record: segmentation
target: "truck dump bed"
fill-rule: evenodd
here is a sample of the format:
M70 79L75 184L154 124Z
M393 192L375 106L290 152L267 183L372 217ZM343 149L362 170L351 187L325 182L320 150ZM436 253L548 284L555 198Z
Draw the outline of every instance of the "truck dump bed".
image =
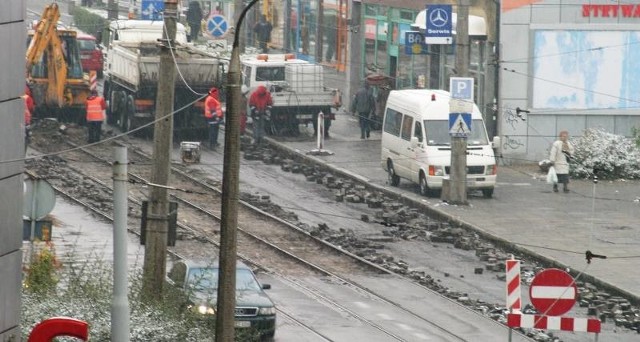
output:
M129 88L136 90L141 86L152 84L157 84L159 75L160 57L160 49L156 43L119 43L109 52L109 71L112 76L117 78ZM187 46L177 45L175 52L176 64L185 80L190 86L201 87L208 87L216 83L221 76L220 60L214 56ZM176 76L176 87L184 86L183 80Z

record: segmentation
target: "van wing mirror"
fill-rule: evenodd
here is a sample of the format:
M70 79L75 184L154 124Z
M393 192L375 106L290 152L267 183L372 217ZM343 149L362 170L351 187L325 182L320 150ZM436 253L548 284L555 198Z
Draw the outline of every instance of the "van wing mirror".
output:
M500 149L499 148L501 144L501 140L499 136L494 136L492 142L492 148L496 149Z
M418 147L419 142L418 137L412 137L410 141L411 148L415 148Z

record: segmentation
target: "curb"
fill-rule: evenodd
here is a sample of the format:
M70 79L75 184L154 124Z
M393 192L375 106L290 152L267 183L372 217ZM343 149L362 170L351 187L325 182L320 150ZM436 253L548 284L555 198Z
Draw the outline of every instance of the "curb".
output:
M366 188L384 193L386 195L398 199L402 204L422 208L426 214L435 218L455 224L470 231L475 232L481 237L508 251L514 251L524 255L541 261L544 265L564 269L570 269L574 277L577 273L573 268L554 259L544 256L526 248L518 246L508 240L485 231L480 227L465 221L451 214L447 213L428 204L416 200L405 194L401 194L389 188L371 183L367 178L340 167L335 166L319 158L307 155L303 152L286 145L269 137L265 137L266 141L277 150L293 155L305 162L310 163L319 164L333 172L347 178L364 184ZM587 273L583 273L581 277L581 281L587 281L612 293L626 298L636 305L640 305L640 297L607 282L599 279Z

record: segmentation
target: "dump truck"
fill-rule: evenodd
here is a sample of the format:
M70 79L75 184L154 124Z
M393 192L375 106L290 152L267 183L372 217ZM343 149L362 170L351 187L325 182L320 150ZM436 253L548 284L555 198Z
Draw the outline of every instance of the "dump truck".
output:
M57 3L53 3L45 7L40 18L28 32L26 59L26 82L32 94L35 103L34 118L53 117L61 121L82 123L85 117L85 103L90 91L88 74L83 73L77 39L77 31L69 30L59 25L60 12Z
M149 123L155 119L156 103L160 64L160 42L163 31L163 21L117 20L110 23L105 43L107 62L105 70L104 95L109 103L107 114L108 123L119 126L125 132ZM204 99L197 100L205 95L211 87L218 87L222 93L228 61L208 52L198 49L187 43L186 30L182 24L177 24L176 40L172 43L175 65L178 70L175 80L175 92L174 111L186 106L188 107L174 114L174 137L178 140L197 140L206 138L208 126L203 114ZM153 130L153 125L149 125L143 132L150 134Z
M275 135L299 135L299 125L311 123L316 131L318 113L322 112L325 116L324 128L327 133L334 115L331 109L341 107L340 90L327 88L324 84L323 73L323 67L297 58L292 54L260 54L256 56L247 56L242 59L243 86L248 90L249 94L259 86L264 85L270 90L273 100L270 122L267 127L267 133Z

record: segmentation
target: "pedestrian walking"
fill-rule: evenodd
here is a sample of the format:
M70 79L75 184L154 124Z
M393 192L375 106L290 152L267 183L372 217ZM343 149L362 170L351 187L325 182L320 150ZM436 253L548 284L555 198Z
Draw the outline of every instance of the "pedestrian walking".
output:
M569 162L571 159L574 152L574 147L568 140L568 131L564 130L559 133L559 139L552 144L549 160L552 162L557 174L558 182L553 185L553 191L558 193L558 183L562 183L564 192L569 193L568 185L569 181Z
M190 1L186 16L187 22L190 28L189 41L194 42L198 37L200 32L202 19L203 19L203 14L202 10L198 1Z
M92 90L90 95L86 101L86 119L88 127L88 143L94 143L100 141L102 124L106 117L105 113L106 107L107 109L106 103L103 97L99 96L96 90Z
M351 112L358 115L361 132L361 139L370 138L370 118L374 115L375 109L375 100L369 85L365 82L363 86L357 91L352 103L351 108Z
M223 120L223 113L221 105L219 99L219 93L217 88L214 87L209 90L208 95L205 100L204 112L204 116L208 123L209 131L209 149L215 149L218 145L218 141L219 127Z
M259 22L254 25L253 30L256 34L259 45L263 53L268 53L268 44L271 40L271 33L273 26L266 20L266 15L262 15Z
M270 113L273 102L271 95L267 88L261 84L251 95L249 101L249 105L253 121L254 144L258 145L262 143L265 132L265 121L270 117L271 113Z

